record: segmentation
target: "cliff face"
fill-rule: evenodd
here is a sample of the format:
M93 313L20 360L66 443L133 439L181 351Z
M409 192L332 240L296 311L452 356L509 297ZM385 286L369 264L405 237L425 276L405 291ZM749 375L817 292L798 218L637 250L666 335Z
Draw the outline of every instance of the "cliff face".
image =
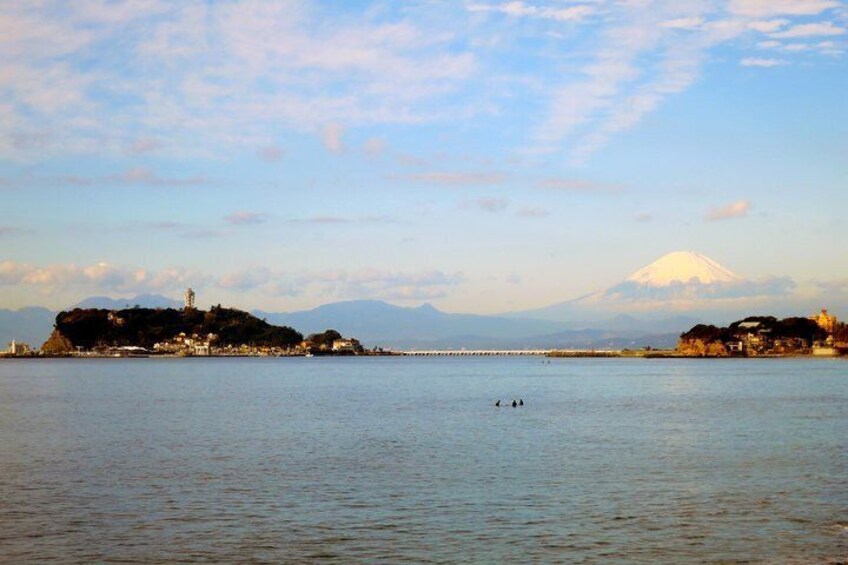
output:
M245 344L284 347L301 343L303 335L289 327L274 326L243 311L214 306L210 311L191 309L184 310L135 308L122 310L77 309L57 315L54 334L46 345L67 347L70 343L71 350L77 346L87 350L99 345L114 346L134 345L150 348L156 343L172 339L180 333L202 335L215 334L219 345L238 345Z
M678 352L684 355L694 357L728 357L729 353L724 343L717 341L706 341L698 338L690 339L685 339L681 338L677 347Z
M53 355L59 355L72 352L74 349L73 343L58 330L54 329L46 342L41 347L41 351L46 354Z

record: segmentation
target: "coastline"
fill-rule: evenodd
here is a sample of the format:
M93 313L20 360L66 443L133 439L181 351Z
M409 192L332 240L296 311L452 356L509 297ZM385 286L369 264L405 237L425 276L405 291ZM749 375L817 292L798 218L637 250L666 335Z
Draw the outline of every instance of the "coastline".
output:
M403 357L407 358L438 357L540 357L544 359L588 359L592 358L625 359L742 359L750 360L761 359L836 359L848 357L844 355L834 355L826 356L800 353L766 354L748 356L706 355L688 355L673 350L665 351L589 351L555 350L544 352L535 352L484 350L469 351L465 350L427 352L417 351L410 352L398 351L349 355L318 354L313 357L340 358L365 357ZM232 359L309 358L313 356L302 353L275 355L246 354L204 355L154 354L132 354L128 355L104 354L76 354L0 355L0 360L46 360L65 359L86 360L133 359Z

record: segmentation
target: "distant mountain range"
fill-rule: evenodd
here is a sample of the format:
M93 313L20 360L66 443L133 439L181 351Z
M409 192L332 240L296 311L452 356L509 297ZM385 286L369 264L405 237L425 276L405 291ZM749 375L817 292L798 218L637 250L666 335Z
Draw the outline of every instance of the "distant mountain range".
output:
M795 286L790 279L777 277L756 281L743 278L709 258L694 252L680 251L667 254L644 268L637 270L620 283L582 297L538 309L494 315L445 313L428 304L416 307L402 307L380 301L368 300L331 303L310 310L280 313L257 310L252 313L272 324L290 326L305 334L321 332L332 327L345 335L356 337L369 347L416 348L610 348L673 345L680 334L703 320L718 323L735 316L762 313L749 311L752 301L773 305L779 304ZM28 308L17 311L0 310L0 346L13 338L39 345L50 332L55 314L43 308ZM74 307L116 309L138 306L146 308L182 307L183 301L157 295L144 294L129 298L90 297Z
M252 312L272 323L294 327L306 334L319 332L332 327L345 335L354 335L367 345L400 348L596 348L646 346L660 347L675 343L678 335L693 325L698 320L680 318L646 321L627 316L620 316L593 323L569 324L555 321L512 317L445 313L428 304L413 308L396 306L380 301L350 301L325 305L311 310L287 313Z
M181 300L172 299L161 295L149 294L141 294L131 298L119 298L115 299L104 296L96 296L87 298L70 308L90 309L94 308L114 310L130 308L137 306L143 308L182 308L185 303Z
M6 350L6 344L13 340L30 344L33 347L39 347L48 337L52 329L56 313L45 308L37 307L27 307L16 310L8 310L0 309L0 351Z

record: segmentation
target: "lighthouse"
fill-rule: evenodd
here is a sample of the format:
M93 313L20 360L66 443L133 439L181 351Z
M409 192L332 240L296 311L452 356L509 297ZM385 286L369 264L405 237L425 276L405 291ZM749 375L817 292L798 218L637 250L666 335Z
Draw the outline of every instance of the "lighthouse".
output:
M195 307L195 293L192 288L188 288L185 292L185 304L184 308L187 310L194 309Z

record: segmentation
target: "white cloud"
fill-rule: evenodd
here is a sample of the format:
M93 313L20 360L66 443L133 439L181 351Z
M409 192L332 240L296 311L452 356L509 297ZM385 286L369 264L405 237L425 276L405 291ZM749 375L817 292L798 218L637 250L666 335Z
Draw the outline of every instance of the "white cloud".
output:
M391 217L382 215L350 216L317 215L306 218L297 218L288 220L293 223L299 223L319 225L361 224L385 224L396 223L395 219Z
M728 8L731 13L742 16L763 17L778 15L809 16L819 14L828 9L836 7L840 4L835 0L730 0Z
M440 270L397 271L369 268L350 271L346 270L307 271L301 272L275 272L262 267L244 269L227 274L218 279L217 286L227 290L238 290L244 292L254 290L271 295L306 295L324 300L357 299L380 299L413 300L438 298L446 295L448 290L463 283L465 279L460 273L446 273Z
M427 172L393 176L391 178L429 184L452 186L490 185L499 184L505 181L506 175L499 172L440 172Z
M623 186L619 184L576 178L562 178L550 177L542 180L538 182L538 186L542 188L562 191L585 192L600 192L617 191L622 190Z
M261 159L270 163L273 163L281 161L285 155L285 151L283 148L273 145L260 148L257 152L257 156Z
M475 206L482 210L490 213L494 213L504 211L509 205L509 201L503 198L491 197L481 197L474 202Z
M571 140L571 164L582 165L592 154L605 146L614 135L632 128L662 103L665 98L686 89L698 76L704 50L717 41L725 31L716 31L716 25L701 23L703 29L684 34L677 33L677 27L704 19L697 7L688 8L676 3L662 2L647 11L644 6L631 4L617 9L615 18L600 32L601 46L593 61L581 68L578 75L553 91L550 116L537 132L541 149L557 149L564 141Z
M550 211L543 208L526 206L519 209L516 214L518 217L525 218L541 218L546 217L550 215Z
M138 138L168 139L169 149L185 151L265 143L280 126L308 131L342 121L350 127L378 123L416 123L480 111L474 105L454 103L447 97L477 71L477 61L467 49L457 48L450 34L431 27L426 20L415 24L399 15L392 20L364 10L359 18L332 18L331 9L298 0L276 3L253 0L212 4L199 0L176 3L153 1L113 2L89 1L69 3L32 2L7 5L0 16L0 76L7 87L1 109L5 135L0 137L0 154L36 150L13 143L12 135L28 135L35 131L49 132L52 150L102 153L110 148L143 152L146 148L126 139L126 131L140 132ZM119 112L112 105L117 98L122 103Z
M263 213L252 212L248 211L236 211L225 216L224 219L227 223L234 225L254 225L264 223L267 219L267 215Z
M690 16L692 17L687 17L668 20L661 23L661 27L672 29L681 29L692 30L701 27L704 23L704 18L700 16Z
M195 186L209 183L208 178L198 175L186 177L179 177L163 176L155 171L142 167L132 167L120 173L99 177L68 175L54 179L38 179L38 182L63 184L79 186L104 185L137 185L160 186Z
M373 137L366 140L363 145L363 150L367 157L377 157L383 154L386 149L386 142L384 139L377 137Z
M768 58L745 58L740 61L740 66L768 68L785 65L789 62L780 59Z
M756 45L758 49L766 49L790 53L815 52L827 56L839 56L844 53L844 49L839 45L832 41L822 41L815 43L785 43L773 40L758 42Z
M104 154L111 149L140 155L161 150L221 154L235 146L260 147L258 158L279 161L283 151L268 145L283 129L320 135L329 152L344 151L344 131L379 124L455 123L482 115L509 112L513 92L503 84L520 84L532 98L530 108L543 100L549 109L531 125L530 150L568 150L573 163L583 162L618 134L638 125L670 97L689 88L698 78L711 49L748 33L766 33L781 38L833 35L842 32L836 9L830 15L835 23L808 20L842 4L829 0L748 0L681 2L675 0L550 2L497 1L455 5L447 18L431 2L403 8L363 9L358 4L341 15L319 2L246 0L227 2L140 0L118 3L102 0L88 0L60 5L48 2L11 2L0 16L0 77L8 88L0 105L0 155L48 156L50 152ZM542 34L550 40L518 74L501 66L492 47L526 35L502 31L508 24ZM382 152L376 137L360 147L370 157ZM839 55L839 46L810 50L816 54ZM496 22L480 14L510 16ZM512 53L531 53L525 44ZM489 43L478 39L496 35Z
M745 217L748 213L751 207L751 203L747 200L739 200L725 205L711 208L706 217L706 221L714 221Z
M829 24L803 22L791 27L798 17L818 14L838 4L833 2L814 0L732 0L728 10L717 3L705 2L692 3L657 0L652 2L618 2L614 11L609 11L593 35L598 38L593 60L589 63L565 66L566 73L558 83L546 87L551 101L548 117L537 127L533 152L568 151L571 165L581 165L618 135L635 127L664 104L667 99L688 89L700 78L704 62L710 59L710 50L735 41L746 34L767 33L775 37L817 33L837 33L839 28ZM777 58L769 62L743 56L745 65L780 64ZM818 49L821 55L838 55L838 48Z
M270 270L264 267L255 267L227 274L219 278L217 282L218 286L225 289L248 290L253 289L268 284L274 277Z
M323 131L323 142L326 149L334 153L342 153L345 149L344 141L343 139L345 128L339 124L334 123L326 126Z
M787 25L790 21L786 19L775 19L771 20L759 20L747 23L747 28L763 33L770 33L775 32Z
M833 36L842 35L846 33L845 29L834 25L832 22L820 22L816 23L801 24L791 27L784 31L770 34L770 36L778 39L795 38L823 36Z
M324 299L371 298L411 300L444 296L449 289L462 284L466 280L461 273L448 273L436 269L412 271L396 271L368 268L351 271L343 270L288 272L274 271L264 266L244 268L215 277L197 271L175 268L166 268L154 271L138 267L118 266L104 261L83 267L72 263L41 266L11 261L0 261L0 287L20 287L30 292L38 291L46 295L63 292L72 292L78 294L104 293L109 294L132 292L176 293L186 288L217 288L227 291L256 291L268 295L304 295Z
M19 286L50 293L71 289L90 292L132 292L171 291L191 286L202 287L210 281L209 277L197 272L184 269L169 268L158 271L151 271L136 267L117 266L106 262L101 262L87 266L79 266L73 263L39 266L11 261L2 261L0 265L0 285Z
M528 17L546 19L561 22L578 22L595 13L595 8L588 5L581 5L557 8L551 7L541 7L521 1L511 1L498 4L471 4L466 8L471 12L492 12L501 13L513 17Z
M145 137L133 141L128 148L128 152L134 155L137 155L149 153L157 151L164 147L163 143L155 139Z

